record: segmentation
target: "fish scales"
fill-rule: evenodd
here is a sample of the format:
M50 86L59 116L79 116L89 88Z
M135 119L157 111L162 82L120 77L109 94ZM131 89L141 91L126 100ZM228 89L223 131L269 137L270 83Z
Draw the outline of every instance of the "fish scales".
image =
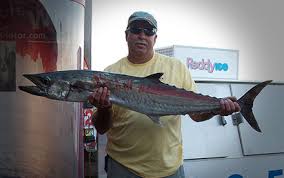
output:
M136 111L141 111L142 109L144 113L152 115L175 115L181 113L185 114L187 113L200 111L202 110L204 112L220 108L219 99L217 102L214 98L213 102L204 102L207 100L200 100L200 102L197 102L191 98L179 97L181 96L162 95L156 92L146 93L148 92L141 92L137 95L137 89L129 90L121 90L115 89L111 94L110 100L114 103L119 105L119 104ZM206 97L208 96L203 96Z

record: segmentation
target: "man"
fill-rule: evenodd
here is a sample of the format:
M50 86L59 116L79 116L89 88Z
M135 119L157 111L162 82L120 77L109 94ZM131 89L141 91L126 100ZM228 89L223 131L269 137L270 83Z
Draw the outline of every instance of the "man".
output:
M167 178L184 178L184 173L182 165L181 124L180 116L166 116L161 118L164 127L159 127L155 124L145 115L111 104L109 100L110 91L105 87L96 90L89 98L90 103L97 107L97 111L94 115L94 123L98 133L103 134L107 132L108 143L106 149L108 156L107 173L109 178L137 178L141 177L156 178L166 177ZM154 52L153 48L157 38L157 23L154 17L150 13L138 11L132 14L128 20L128 25L125 34L128 45L128 56L121 59L114 64L106 68L106 71L143 77L154 73L161 72L165 74L162 77L161 81L188 90L196 91L196 86L189 72L183 64L177 60ZM241 110L235 98L223 98L220 103L222 110L219 115L228 115ZM198 121L203 121L211 118L215 113L204 113L197 115L190 115L193 120Z

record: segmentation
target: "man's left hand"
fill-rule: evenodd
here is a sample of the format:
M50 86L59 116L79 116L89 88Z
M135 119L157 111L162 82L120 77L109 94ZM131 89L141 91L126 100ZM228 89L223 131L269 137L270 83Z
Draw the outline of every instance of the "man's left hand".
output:
M232 97L234 96L230 97L226 97L221 99L220 102L221 106L221 110L219 114L219 115L223 116L227 116L233 114L235 112L239 112L241 109L239 105L236 101L237 101L236 97Z

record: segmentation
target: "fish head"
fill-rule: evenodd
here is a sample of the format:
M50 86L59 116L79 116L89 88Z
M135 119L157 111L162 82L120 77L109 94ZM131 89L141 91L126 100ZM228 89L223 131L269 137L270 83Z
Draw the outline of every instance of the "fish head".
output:
M68 95L70 91L70 84L68 81L57 79L52 77L52 75L40 74L24 74L23 76L28 79L36 85L34 86L19 86L19 89L34 95L46 97L51 99L62 100L67 100Z

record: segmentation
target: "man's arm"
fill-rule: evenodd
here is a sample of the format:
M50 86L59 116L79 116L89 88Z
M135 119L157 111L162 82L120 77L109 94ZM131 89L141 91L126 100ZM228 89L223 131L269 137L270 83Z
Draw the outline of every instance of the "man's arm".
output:
M109 100L110 91L105 87L101 87L101 88L95 90L89 97L89 101L92 105L96 106L97 110L93 115L92 118L93 124L94 122L95 127L99 134L103 134L107 132L112 126L112 113L113 113L112 109L112 105L110 101Z
M227 116L233 114L235 112L239 112L241 108L240 107L238 103L236 101L238 100L234 97L225 97L227 98L222 98L220 101L221 109L218 113L212 112L197 114L189 114L191 118L192 119L197 122L205 121L210 119L211 118L216 115Z

